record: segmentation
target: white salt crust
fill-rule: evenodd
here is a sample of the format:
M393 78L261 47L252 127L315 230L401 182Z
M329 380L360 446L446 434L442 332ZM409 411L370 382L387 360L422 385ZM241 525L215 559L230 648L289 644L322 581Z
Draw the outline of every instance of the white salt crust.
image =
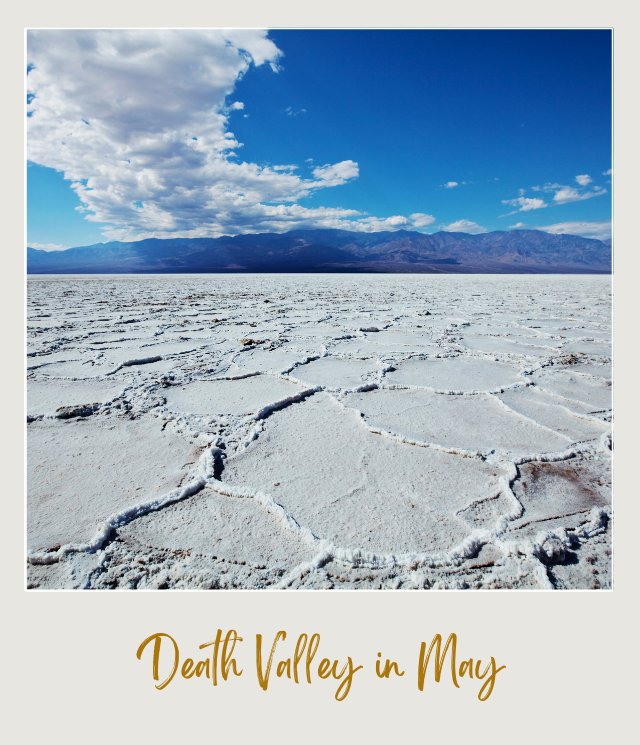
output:
M582 277L270 275L266 276L29 278L28 286L28 582L30 587L327 588L594 588L610 586L610 443L611 385L609 277Z

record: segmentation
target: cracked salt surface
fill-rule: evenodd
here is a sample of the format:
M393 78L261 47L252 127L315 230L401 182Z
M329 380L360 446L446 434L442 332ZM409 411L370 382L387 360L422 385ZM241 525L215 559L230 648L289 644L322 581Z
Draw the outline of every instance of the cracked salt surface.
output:
M346 389L355 388L364 384L366 380L372 377L376 370L375 360L355 360L332 357L322 357L322 358L294 367L289 374L312 385L317 385L332 389Z
M461 392L467 393L497 390L523 382L519 368L507 363L479 358L475 359L468 356L442 358L414 359L399 363L397 367L385 376L390 384L396 383L401 385L427 387L447 393Z
M345 412L327 393L320 393L267 419L261 435L242 453L228 460L222 476L224 483L253 491L268 490L274 500L316 535L347 549L354 546L382 554L447 551L462 543L469 533L469 527L455 512L471 502L493 496L499 489L497 469L471 458L459 459L453 455L433 449L406 446L395 440L372 436L354 412ZM313 431L313 437L302 438L300 432ZM402 487L398 488L398 474L402 474Z
M345 404L361 411L365 422L377 431L391 433L401 438L454 450L465 451L472 455L478 453L487 455L493 451L515 454L521 456L531 453L550 453L565 449L570 441L568 437L521 416L501 405L497 397L484 394L470 396L446 395L413 389L405 390L384 389L365 393L346 395Z
M191 463L196 460L193 446L161 426L158 420L112 420L107 417L94 416L85 421L46 422L30 424L28 432L28 463L27 540L29 548L36 551L52 551L63 545L90 542L100 524L111 515L178 486Z
M34 588L605 588L611 585L610 421L611 417L610 284L609 277L543 276L212 275L208 276L30 277L28 283L28 466L27 511L28 585Z
M476 351L487 354L504 354L525 357L546 358L555 352L554 345L550 343L545 344L545 340L521 337L520 341L509 338L486 335L474 335L465 333L464 339L461 346L472 351Z
M206 416L214 414L222 414L243 415L256 414L269 404L285 400L302 393L304 388L294 383L272 376L259 374L234 380L220 380L196 381L181 385L172 386L166 390L167 408L171 411L195 414L197 416Z
M27 406L27 414L32 417L47 415L54 416L62 408L94 403L103 404L111 401L123 392L124 386L122 382L116 382L108 380L57 380L54 385L50 380L34 380L28 385Z

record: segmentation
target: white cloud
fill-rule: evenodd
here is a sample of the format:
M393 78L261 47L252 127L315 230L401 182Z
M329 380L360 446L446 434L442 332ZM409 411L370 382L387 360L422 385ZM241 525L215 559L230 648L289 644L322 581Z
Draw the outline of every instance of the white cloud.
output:
M523 212L540 209L547 207L546 202L541 198L532 198L521 196L514 199L502 200L503 204L519 208L510 214L515 214L515 212Z
M563 187L555 193L553 198L554 202L563 203L580 200L580 193L575 189L571 187Z
M362 217L352 221L348 229L352 229L364 232L386 231L402 229L409 230L418 230L434 223L436 219L431 215L420 213L413 213L409 217L398 215L383 218L371 216Z
M279 231L302 227L335 227L364 231L402 227L418 228L428 224L423 213L382 218L343 208L305 207L297 202L321 189L339 186L359 176L358 163L349 159L310 168L309 176L301 175L294 164L265 166L239 159L242 145L229 129L229 113L244 110L242 101L227 102L240 78L253 66L268 65L277 72L281 53L265 31L255 30L34 30L28 32L28 139L28 159L63 173L80 199L82 212L89 221L100 223L106 239L133 240L144 237L205 236L261 231Z
M512 229L522 229L527 227L525 223L521 222L517 222L516 224L509 226L511 230Z
M558 189L563 188L562 184L555 182L548 182L541 186L532 186L531 189L536 192L542 191L548 193L550 193ZM526 190L522 189L519 191L524 194Z
M32 248L42 250L49 251L53 251L64 250L70 246L61 244L49 243L32 242L28 242L28 246Z
M385 231L401 229L409 229L414 227L408 217L396 215L385 218L373 217L368 217L357 220L359 230L366 231Z
M602 175L607 176L611 176L613 172L611 167L602 173Z
M487 229L475 222L465 219L461 219L447 225L443 225L440 229L447 232L464 232L472 234L477 234L487 232Z
M449 181L444 184L444 188L451 189L455 188L459 186L459 182L455 181Z
M611 221L606 221L600 222L577 221L569 222L559 223L538 228L536 229L555 234L570 234L603 240L611 238Z
M285 109L285 113L287 116L294 117L307 113L307 108L299 108L297 109L291 106L289 106Z
M357 163L351 160L346 160L338 163L315 167L312 171L313 176L318 180L314 187L323 186L336 186L341 185L352 179L357 178L359 174L359 168Z
M595 197L605 194L608 191L602 187L596 186L590 191L579 191L571 187L563 187L555 192L553 199L554 202L558 204L563 204L571 202L586 200Z
M532 187L533 191L549 193L554 193L553 200L555 204L561 204L589 199L607 193L606 189L598 185L594 185L591 190L586 189L593 181L592 177L587 174L581 174L574 178L579 187L575 187L554 182L548 182L541 186L536 186Z
M413 227L417 228L421 228L429 226L435 222L435 217L431 215L423 213L414 213L410 215L410 220L412 221Z
M586 200L606 194L607 190L603 186L593 185L593 178L588 174L580 174L575 177L576 187L553 182L548 182L541 186L532 186L531 191L540 193L553 194L552 205L560 205L573 202ZM526 189L519 189L519 195L516 199L502 200L502 203L519 208L507 215L546 208L548 204L543 197L526 197Z

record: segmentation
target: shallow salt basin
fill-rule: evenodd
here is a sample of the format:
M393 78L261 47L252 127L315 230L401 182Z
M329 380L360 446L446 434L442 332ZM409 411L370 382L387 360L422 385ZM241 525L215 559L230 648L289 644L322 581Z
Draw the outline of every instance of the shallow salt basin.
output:
M59 351L46 354L32 354L27 356L26 365L28 371L56 364L72 361L81 362L82 355L76 351ZM86 359L92 359L90 357Z
M340 546L350 546L384 554L396 552L447 551L463 541L473 528L455 513L473 502L494 495L499 491L497 470L474 459L456 459L454 455L419 447L409 447L370 433L363 427L356 414L344 411L326 394L317 394L313 398L289 408L266 422L264 432L243 452L227 461L221 478L224 484L266 492L314 533ZM310 429L315 433L313 438L303 437Z
M461 342L462 346L470 350L475 351L483 352L487 354L497 354L518 355L530 357L538 357L547 358L553 355L556 348L552 346L543 346L546 340L525 338L522 343L513 339L509 339L502 337L472 335L464 334Z
M132 421L110 421L106 419L92 418L80 421L34 423L28 427L28 455L27 542L30 550L42 551L70 543L90 541L103 521L114 513L162 494L178 486L196 459L194 448L185 440L162 428L158 420Z
M124 387L122 382L106 380L96 381L91 380L57 381L54 385L50 381L39 380L41 381L31 381L28 386L27 403L27 414L31 416L46 415L53 415L60 407L70 407L84 404L101 403L109 402L122 393Z
M611 364L607 362L598 363L591 363L587 362L574 365L571 365L571 372L578 375L587 375L610 381L612 374L612 368Z
M573 442L595 439L608 430L608 425L604 422L583 414L582 416L559 403L557 398L539 389L535 385L525 388L506 391L497 395L498 399L516 413L528 418L542 426L568 438Z
M160 512L147 515L126 526L120 533L124 540L148 547L187 551L230 561L269 564L276 567L289 568L313 558L314 550L297 534L288 530L277 517L267 512L255 501L224 496L211 489L205 489L192 498L169 506Z
M263 372L282 372L291 368L297 363L304 362L308 356L305 352L297 353L289 349L282 349L264 350L260 348L238 353L234 358L237 364L244 366L248 370L253 370Z
M577 457L561 463L532 463L521 466L521 478L516 487L515 494L525 507L524 517L514 521L510 531L520 531L531 526L539 530L539 520L548 521L552 515L558 520L569 518L576 514L586 514L595 506L604 506L610 502L610 487L606 474L606 465L601 460L585 461ZM583 477L584 472L592 474L588 484Z
M168 410L204 416L218 414L246 415L255 414L265 407L302 393L304 388L294 383L268 375L254 375L236 380L197 381L184 386L169 388L166 393Z
M397 367L386 375L388 383L412 386L423 386L442 391L467 392L495 390L519 382L524 382L520 375L520 369L513 365L496 361L463 357L451 357L420 360L411 360L399 363Z
M312 385L317 385L333 389L345 389L354 388L361 385L376 372L376 366L370 361L325 357L296 367L291 371L290 375L303 382Z
M204 345L200 340L151 343L153 340L148 340L143 344L128 341L119 347L110 347L102 350L101 359L117 365L136 360L144 360L155 357L183 354L196 351Z
M365 422L371 427L409 440L433 444L441 447L472 452L487 453L495 450L519 456L562 451L569 445L571 439L561 433L550 430L501 406L496 398L486 395L477 395L467 399L460 396L448 396L427 391L411 390L380 390L349 395L345 399L345 404L362 413Z
M611 357L611 344L597 341L582 340L566 344L563 348L564 352L572 353L585 354L591 356Z
M375 333L369 333L349 339L341 340L336 342L336 351L341 354L355 354L361 356L371 356L395 354L407 354L420 351L430 351L436 354L439 348L428 331L420 333L406 332L400 332L392 330L383 330Z
M531 376L534 383L542 389L547 392L568 400L569 404L574 401L584 404L594 410L605 410L611 408L611 401L612 389L606 380L601 380L574 373L567 368L559 370L544 369L536 372Z
M29 401L27 507L28 584L34 588L306 588L310 589L525 588L529 589L609 587L611 582L610 477L610 278L592 276L264 275L148 276L28 278L28 381ZM120 515L117 530L100 533L100 524L112 515ZM67 406L66 419L54 418L59 406ZM157 502L166 494L177 494L174 503ZM78 544L61 556L58 545ZM91 552L79 545L96 539Z

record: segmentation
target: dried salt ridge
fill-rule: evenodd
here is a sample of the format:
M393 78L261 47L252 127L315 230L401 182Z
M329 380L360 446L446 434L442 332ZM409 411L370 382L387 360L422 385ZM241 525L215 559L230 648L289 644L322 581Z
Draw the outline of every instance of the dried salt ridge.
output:
M506 276L361 275L165 276L28 278L27 501L28 586L32 588L607 588L611 584L610 433L611 410L610 279L602 276Z

